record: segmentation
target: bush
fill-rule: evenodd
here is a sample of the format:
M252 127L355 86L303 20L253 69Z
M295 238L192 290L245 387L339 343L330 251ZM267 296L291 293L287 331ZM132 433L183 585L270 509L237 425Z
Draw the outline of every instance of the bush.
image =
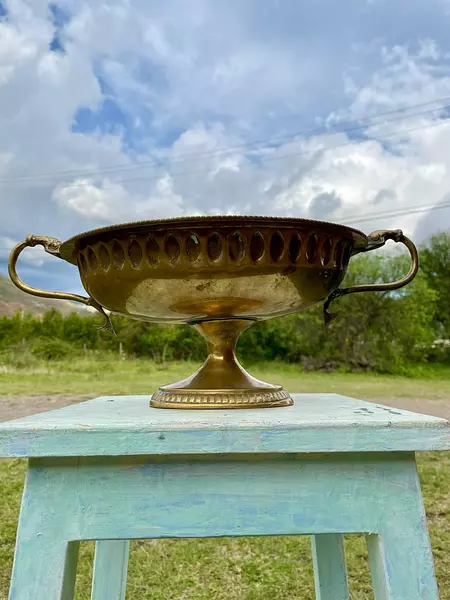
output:
M57 338L38 338L30 344L30 349L33 354L34 355L42 359L49 360L61 360L76 354L73 344Z
M438 339L433 342L427 349L427 357L429 362L438 363L450 364L450 340L446 339Z
M7 348L2 350L0 354L0 363L9 366L20 369L28 369L34 367L38 362L37 356L33 355L28 344L23 339L22 341Z

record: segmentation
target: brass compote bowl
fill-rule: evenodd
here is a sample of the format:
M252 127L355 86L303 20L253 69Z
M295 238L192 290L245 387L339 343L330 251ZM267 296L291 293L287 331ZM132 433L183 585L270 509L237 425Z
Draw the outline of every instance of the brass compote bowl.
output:
M333 318L327 310L331 301L338 296L363 291L393 290L408 284L417 274L418 260L416 246L399 230L374 232L368 236L350 227L305 219L225 216L221 217L195 217L141 222L107 227L80 234L62 243L53 238L30 235L12 250L9 262L9 273L12 280L21 290L38 296L82 302L97 309L105 317L105 327L111 328L108 311L144 321L164 323L186 323L194 326L207 341L208 357L200 369L185 380L162 386L152 397L150 405L162 408L240 408L289 406L293 400L282 387L255 379L245 371L236 359L235 346L240 333L257 321L300 311L320 301L325 301L325 319ZM67 293L51 292L33 288L21 281L16 272L17 259L23 248L40 244L51 254L78 266L80 276L88 297ZM405 243L413 259L410 271L404 278L392 283L339 288L352 256L383 246L387 240Z

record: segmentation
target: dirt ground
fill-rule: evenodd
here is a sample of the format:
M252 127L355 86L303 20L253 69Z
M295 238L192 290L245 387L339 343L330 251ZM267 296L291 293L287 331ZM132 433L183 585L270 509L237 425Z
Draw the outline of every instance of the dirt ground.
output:
M0 396L0 421L10 420L38 413L63 407L75 403L90 399L94 396L84 395L79 395L69 396L60 394L58 395L45 395L29 397L23 396Z
M0 396L0 421L10 420L37 413L55 409L90 399L93 396L85 395L42 395L40 396L27 397L19 396ZM393 407L445 418L450 420L450 398L446 399L432 400L419 400L403 398L389 397L391 398L374 398L373 402Z

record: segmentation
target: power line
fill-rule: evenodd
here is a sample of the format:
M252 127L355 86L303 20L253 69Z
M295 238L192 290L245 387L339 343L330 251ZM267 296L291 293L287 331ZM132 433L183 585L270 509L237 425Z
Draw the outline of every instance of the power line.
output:
M450 124L450 119L442 119L431 124L410 128L404 128L378 136L357 140L347 140L339 144L320 149L316 151L323 153L349 146L373 142L381 142L386 139L422 130L435 128L444 125ZM304 150L300 152L289 153L276 156L270 156L260 161L260 165L296 157L314 154L314 150ZM111 183L124 183L140 181L147 181L156 180L161 178L161 174L156 175L151 175L127 178L111 179ZM218 172L218 167L184 171L176 173L168 173L177 177L192 175L211 172ZM77 182L68 182L72 188L83 188L86 184ZM256 163L240 165L240 172L244 169L254 167ZM25 188L36 187L37 183L33 185L24 186ZM49 184L45 182L41 185L45 186Z
M417 214L428 211L429 212L450 208L450 201L436 205L419 205L406 209L401 209L389 211L384 211L373 213L368 213L364 215L347 218L344 217L338 218L339 222L345 225L351 225L357 223L370 221L399 216L404 216L412 214ZM9 247L0 247L0 251L4 250L9 251L13 248Z
M206 151L175 155L170 158L171 163L189 162L201 156L214 157L265 144L267 144L258 150L271 149L271 144L283 141L294 141L297 137L326 134L350 133L389 123L417 117L430 115L436 112L450 109L450 104L446 104L422 111L405 114L378 122L376 120L388 115L409 111L417 108L427 106L450 99L449 96L388 111L371 116L367 116L356 120L342 122L348 126L335 129L330 129L324 126L284 135L276 136L269 139L249 142L232 147L219 148L213 151ZM149 167L157 168L161 166L156 159L128 165L111 165L101 168L81 170L70 170L29 175L7 178L0 178L0 184L8 183L34 181L40 179L49 179L72 176L78 177L121 171L131 171ZM359 125L352 125L359 122Z
M419 206L409 209L401 210L401 209L390 211L383 213L370 213L366 215L362 215L361 217L354 217L349 219L341 218L341 223L348 225L358 223L399 216L403 216L413 214L418 214L424 212L429 212L443 209L450 208L450 202L434 205Z

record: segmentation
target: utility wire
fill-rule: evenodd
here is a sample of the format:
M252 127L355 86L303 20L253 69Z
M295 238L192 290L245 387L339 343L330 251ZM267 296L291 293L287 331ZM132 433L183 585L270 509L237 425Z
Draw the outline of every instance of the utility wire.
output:
M340 220L343 224L350 225L363 222L371 221L399 216L403 216L425 212L429 212L443 209L450 208L450 202L448 202L435 205L417 206L410 209L401 210L401 209L389 211L382 213L370 213L366 215L362 215L359 217L355 217L348 219L341 217Z
M333 128L321 127L305 130L289 134L277 136L267 139L245 143L232 147L219 148L213 151L205 151L186 154L181 154L165 158L165 160L170 159L171 163L180 163L189 162L199 157L211 157L225 155L241 150L248 149L258 145L263 147L257 148L259 152L272 149L275 143L294 141L298 138L321 134L328 135L343 133L350 133L389 123L422 116L431 116L434 112L450 110L450 103L411 113L406 112L417 108L427 106L450 99L450 96L430 101L396 109L350 121L344 121L344 127ZM41 179L52 179L62 177L77 177L136 170L149 167L161 168L161 164L155 159L129 165L117 164L100 168L81 170L69 170L14 177L9 177L0 178L0 184L19 182L35 181ZM407 113L388 119L377 121L382 117L399 113Z
M450 201L436 205L419 205L406 209L400 209L396 210L364 214L358 217L352 217L348 218L342 217L338 217L339 222L346 225L351 225L357 223L372 221L381 219L420 213L428 211L429 212L450 208ZM0 252L5 250L10 251L12 247L0 247Z
M413 207L406 210L397 210L385 212L371 213L357 217L344 218L340 219L347 224L357 223L371 221L377 219L399 216L437 210L445 209L450 207L450 203L443 203L435 206L426 205ZM403 129L386 134L382 136L359 140L349 140L343 143L319 150L323 152L354 144L366 143L372 141L382 141L382 139L389 138L416 131L436 127L447 123L447 119L442 119L435 123L415 128ZM265 159L262 164L295 156L299 156L312 153L310 151L296 152L275 157L270 157ZM217 169L207 169L178 173L177 175L184 175L195 174L201 172L215 171ZM135 181L141 179L153 179L153 177L143 177L139 178L131 178L119 180L119 182ZM445 106L439 107L420 113L423 114L449 108L450 104ZM10 247L0 247L0 250L10 250ZM430 103L422 103L422 105L431 104ZM354 128L355 129L362 129L362 127ZM397 111L388 111L391 112L399 112ZM414 105L416 107L421 105Z
M315 153L323 153L349 146L373 142L380 142L395 137L422 130L435 128L444 125L450 124L450 118L448 119L441 119L433 123L411 128L404 128L388 133L373 137L355 140L347 140L339 144L315 150L310 149L299 152L287 153L265 158L258 163L247 163L240 166L240 173L245 169L257 166L263 166L268 163L284 160L290 158L311 155ZM111 179L111 183L122 183L157 180L161 178L162 174L155 175L143 175L134 177ZM211 172L217 172L221 170L216 167L210 168L191 170L172 173L167 171L164 174L169 174L176 177L194 175ZM69 183L71 188L84 187L85 182L73 182L68 181L59 183ZM35 187L38 185L45 186L49 185L48 182L37 182L33 185L29 184L25 188Z

